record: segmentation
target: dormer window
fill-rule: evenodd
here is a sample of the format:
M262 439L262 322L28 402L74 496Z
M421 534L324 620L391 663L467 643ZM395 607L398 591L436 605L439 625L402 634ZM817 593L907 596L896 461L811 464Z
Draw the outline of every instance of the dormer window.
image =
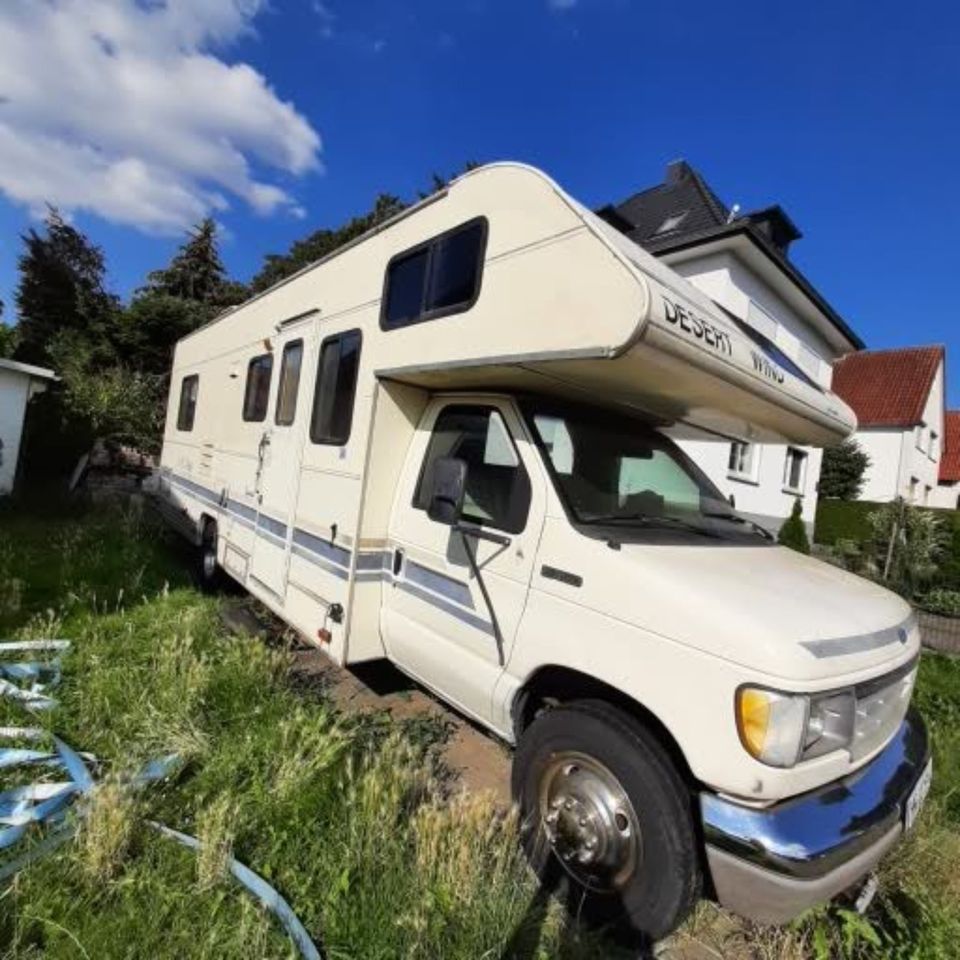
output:
M687 216L690 211L684 210L678 214L666 218L657 230L655 231L654 236L658 236L675 231Z

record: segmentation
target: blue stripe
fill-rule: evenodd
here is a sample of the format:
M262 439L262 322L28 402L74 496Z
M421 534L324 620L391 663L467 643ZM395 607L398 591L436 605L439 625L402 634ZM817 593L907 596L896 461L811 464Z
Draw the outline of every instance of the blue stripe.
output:
M452 578L412 561L407 560L404 566L405 579L415 584L471 609L475 608L469 587L461 581Z
M494 635L492 624L471 613L421 589L409 581L401 580L396 583L399 588L433 606L471 626L491 636Z
M376 552L359 552L357 559L357 571L377 571L388 568L392 552L374 551Z
M288 528L286 524L266 514L261 513L258 518L257 525L260 530L264 530L281 540L286 541Z
M346 580L349 575L348 570L317 556L306 549L295 543L292 548L293 553L331 573L341 579Z
M322 558L345 568L349 568L351 557L351 551L347 549L333 544L297 527L294 531L293 542L305 549Z

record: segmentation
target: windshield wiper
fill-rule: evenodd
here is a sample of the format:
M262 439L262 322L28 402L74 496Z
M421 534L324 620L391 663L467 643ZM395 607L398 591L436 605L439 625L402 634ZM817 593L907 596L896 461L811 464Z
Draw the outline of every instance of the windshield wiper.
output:
M756 532L766 539L773 540L774 538L770 531L753 521L733 513L725 511L721 512L703 512L701 515L707 518L716 519L720 519L752 527Z
M642 513L635 514L616 514L598 515L582 522L590 524L612 524L622 522L651 526L674 527L686 530L709 538L722 539L717 533L681 518L669 516L658 516Z

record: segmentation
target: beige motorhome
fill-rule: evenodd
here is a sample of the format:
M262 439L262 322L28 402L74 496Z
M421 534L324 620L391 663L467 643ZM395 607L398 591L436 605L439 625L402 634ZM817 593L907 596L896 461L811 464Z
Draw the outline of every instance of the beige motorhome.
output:
M541 172L517 164L495 164L471 172L409 211L181 340L176 348L158 495L164 513L196 544L205 580L223 570L341 665L385 658L515 747L513 786L533 863L546 875L562 877L596 917L619 917L652 938L672 930L704 891L748 916L775 922L858 885L913 820L930 784L929 752L923 723L908 709L920 648L917 626L903 600L863 580L779 546L736 512L665 433L825 445L851 434L856 420L843 402L775 361L762 339L718 309L696 289L579 205Z

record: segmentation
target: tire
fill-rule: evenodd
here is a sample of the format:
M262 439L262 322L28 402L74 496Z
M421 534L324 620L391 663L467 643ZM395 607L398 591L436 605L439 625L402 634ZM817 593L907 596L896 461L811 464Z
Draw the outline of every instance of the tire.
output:
M523 840L529 859L544 884L563 894L572 913L636 943L648 944L674 931L698 901L702 884L698 841L694 827L691 796L668 753L640 723L603 701L585 699L542 713L522 735L513 760L512 791L520 810ZM596 857L598 849L605 863L581 863L579 856Z
M208 520L204 525L198 552L196 578L202 592L211 593L218 591L222 584L222 573L217 558L218 535L216 521Z

